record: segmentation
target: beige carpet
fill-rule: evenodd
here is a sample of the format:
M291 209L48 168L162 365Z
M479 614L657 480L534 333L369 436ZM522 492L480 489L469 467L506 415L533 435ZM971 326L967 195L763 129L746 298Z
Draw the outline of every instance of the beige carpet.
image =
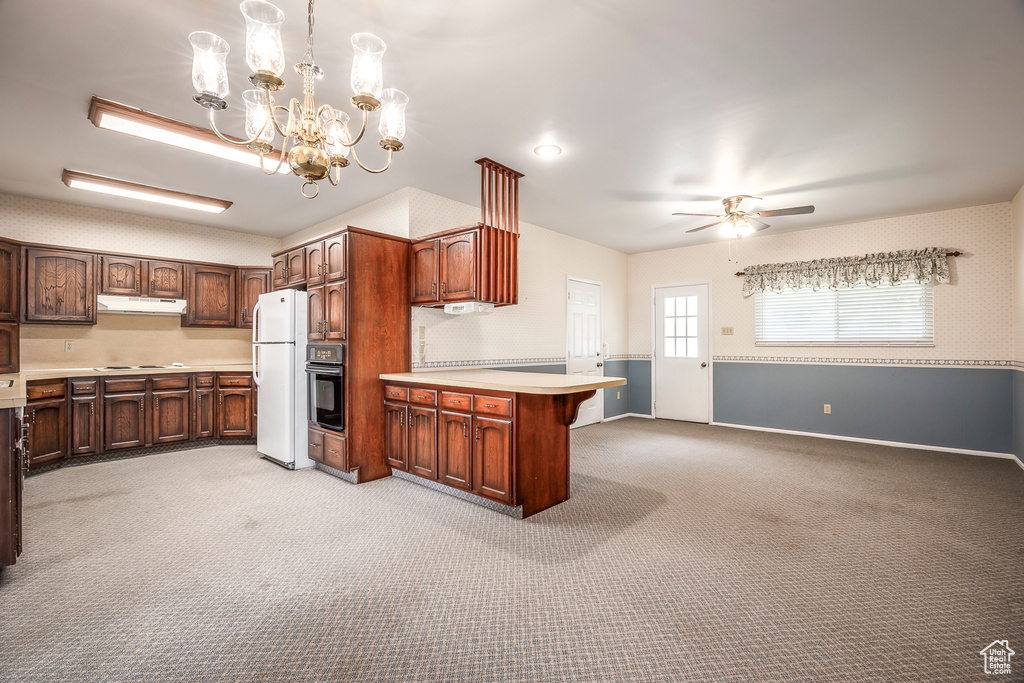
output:
M998 638L1024 654L1024 472L1013 461L897 449L670 422L626 419L573 432L573 499L523 522L396 478L354 487L318 471L289 472L257 457L252 446L226 446L68 468L31 477L26 484L25 554L0 582L0 681L662 681L983 680L981 649Z

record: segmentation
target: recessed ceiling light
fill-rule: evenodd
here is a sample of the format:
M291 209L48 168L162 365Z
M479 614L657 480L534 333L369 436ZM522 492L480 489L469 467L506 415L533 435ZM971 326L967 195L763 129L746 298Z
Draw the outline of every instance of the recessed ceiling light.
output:
M261 162L259 155L243 146L235 146L221 140L212 131L94 96L90 107L89 118L97 127L112 130L260 168ZM278 149L265 155L267 169L272 169L276 164L280 153ZM288 163L282 163L277 173L292 173Z
M554 157L560 155L562 151L561 147L551 144L539 145L534 149L534 153L539 156L547 158Z
M70 188L85 190L157 203L219 214L231 206L233 202L180 192L64 169L61 180Z

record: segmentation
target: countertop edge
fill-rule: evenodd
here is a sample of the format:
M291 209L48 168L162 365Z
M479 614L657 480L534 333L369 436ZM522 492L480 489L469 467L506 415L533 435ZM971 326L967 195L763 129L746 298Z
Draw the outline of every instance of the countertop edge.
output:
M423 372L413 373L383 373L379 376L381 380L435 386L446 386L473 389L500 391L511 393L519 393L553 395L571 394L618 386L625 386L627 382L626 378L612 377L604 377L595 381L575 386L551 387L532 385L525 383L506 383L450 378L429 378L430 373ZM523 373L508 373L513 376Z

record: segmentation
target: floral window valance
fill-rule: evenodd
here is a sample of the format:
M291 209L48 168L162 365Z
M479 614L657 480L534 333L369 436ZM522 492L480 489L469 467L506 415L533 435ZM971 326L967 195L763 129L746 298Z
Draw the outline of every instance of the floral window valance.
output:
M787 287L796 290L808 287L815 291L824 287L831 290L863 284L873 288L884 282L895 286L907 279L922 284L932 279L939 283L949 282L949 269L946 248L927 248L919 250L910 250L798 262L749 266L744 269L744 297L758 291L782 292Z

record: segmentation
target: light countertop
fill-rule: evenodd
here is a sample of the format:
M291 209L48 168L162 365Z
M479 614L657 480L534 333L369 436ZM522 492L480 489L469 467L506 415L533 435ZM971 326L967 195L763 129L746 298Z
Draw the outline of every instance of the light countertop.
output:
M13 386L0 388L0 409L26 406L26 381L75 377L91 377L147 375L205 372L245 372L251 370L251 363L243 363L218 363L154 369L100 370L91 367L81 368L61 368L26 370L19 373L0 374L0 382L11 381Z
M617 377L595 377L557 374L520 372L484 369L458 369L420 372L393 373L380 374L380 378L387 381L501 391L515 393L546 394L569 394L625 385L628 380Z

